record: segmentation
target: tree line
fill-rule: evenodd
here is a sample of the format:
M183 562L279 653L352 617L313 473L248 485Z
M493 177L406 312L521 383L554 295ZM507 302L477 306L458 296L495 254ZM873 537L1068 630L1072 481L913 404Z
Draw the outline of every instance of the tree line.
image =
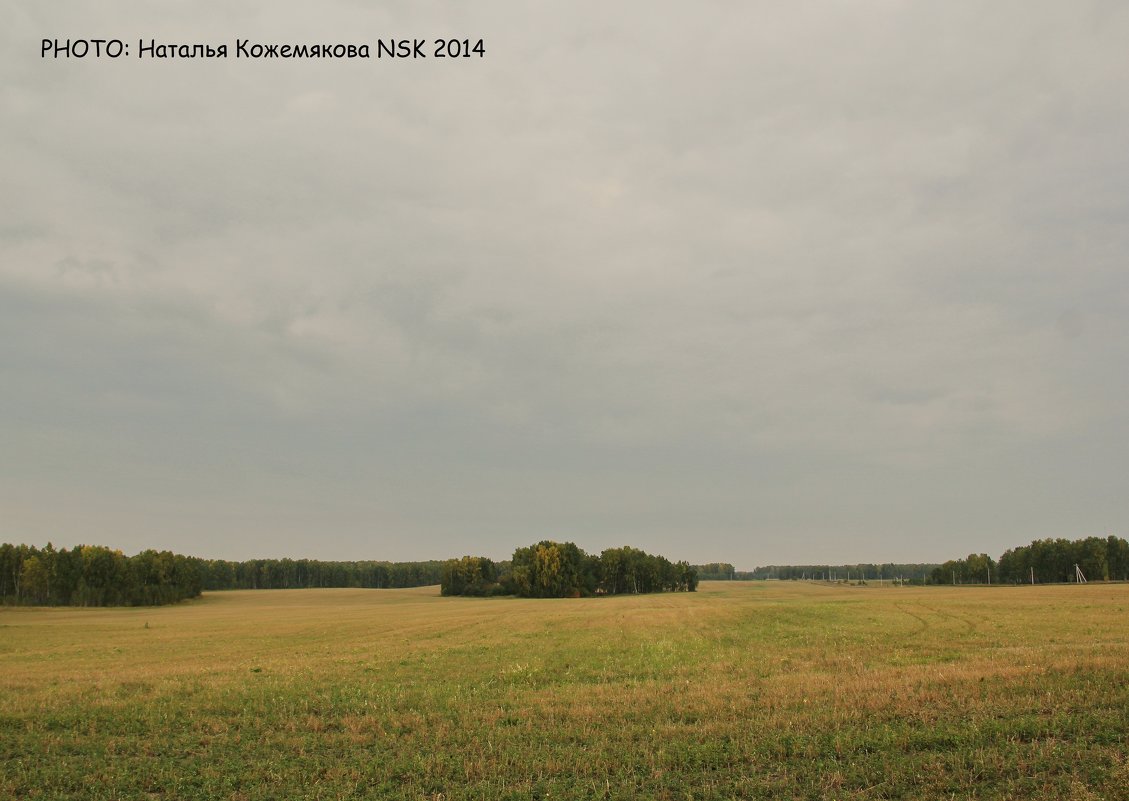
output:
M712 563L695 566L701 580L807 580L862 581L899 579L907 583L923 584L938 565L934 563L863 563L834 565L824 564L794 565L774 565L758 567L751 571L737 571L730 563Z
M1076 566L1087 580L1129 580L1129 542L1122 538L1111 535L1105 538L1095 537L1072 540L1062 538L1037 540L1026 546L1021 546L1007 550L998 561L985 554L970 554L967 558L947 561L932 572L933 583L968 584L1002 583L1011 584L1034 583L1056 583L1076 581Z
M326 561L300 559L209 560L149 549L133 556L102 546L82 545L69 549L57 549L49 543L43 548L5 543L0 546L0 602L7 604L81 606L137 606L166 604L199 596L203 590L328 588L400 588L439 584L444 562Z
M129 558L119 551L100 546L81 545L70 549L55 549L50 543L44 548L6 544L0 545L0 599L7 604L81 606L133 606L166 604L198 596L203 588L201 560L164 551L147 550Z
M446 595L514 595L538 598L584 597L605 594L646 593L669 591L696 591L699 578L694 567L683 561L673 563L663 556L652 555L631 547L609 548L596 555L586 553L573 543L546 540L530 546L517 548L509 562L495 562L484 556L467 556L445 562L441 579L441 594Z
M909 583L923 583L930 572L936 567L936 563L856 563L843 564L776 565L756 568L753 572L753 578L773 579L802 579L868 581L888 581L897 579Z
M717 580L738 580L738 572L731 563L708 563L694 566L700 580L714 581ZM746 574L742 571L742 577Z
M256 559L239 562L223 560L201 560L205 590L260 589L351 588L404 588L439 584L444 562L440 560L412 562L362 561L329 561L284 558L280 559Z
M600 555L588 554L570 542L544 541L515 551L510 561L495 562L485 557L469 556L444 562L330 561L299 559L209 560L149 549L130 557L104 546L82 545L69 549L0 543L0 602L7 604L83 606L132 606L165 604L199 596L202 590L330 588L401 588L440 584L443 595L517 595L525 597L577 597L591 595L695 590L699 580L807 579L852 580L900 579L912 583L1049 583L1074 581L1077 567L1088 580L1129 580L1129 542L1116 536L1078 539L1045 539L1008 550L996 561L986 554L974 554L939 565L919 564L790 565L759 567L752 571L737 571L728 562L694 566L629 547L605 549Z

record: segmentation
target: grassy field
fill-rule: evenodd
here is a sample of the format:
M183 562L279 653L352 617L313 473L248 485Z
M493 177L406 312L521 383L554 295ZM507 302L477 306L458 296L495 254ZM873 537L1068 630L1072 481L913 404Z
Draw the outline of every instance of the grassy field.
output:
M996 588L883 588L761 582L704 583L697 594L558 600L440 598L436 587L411 590L310 590L213 593L176 607L114 610L10 609L0 610L0 798L219 799L918 798L1129 799L1129 585Z

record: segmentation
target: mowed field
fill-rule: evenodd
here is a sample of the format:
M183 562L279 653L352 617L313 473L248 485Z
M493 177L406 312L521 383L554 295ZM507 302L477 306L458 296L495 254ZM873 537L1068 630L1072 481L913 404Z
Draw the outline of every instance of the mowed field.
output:
M437 589L223 592L172 607L135 609L0 609L0 798L165 799L973 798L1128 799L1129 788L1129 585L990 588L839 586L771 582L703 584L698 593L568 600L441 598Z

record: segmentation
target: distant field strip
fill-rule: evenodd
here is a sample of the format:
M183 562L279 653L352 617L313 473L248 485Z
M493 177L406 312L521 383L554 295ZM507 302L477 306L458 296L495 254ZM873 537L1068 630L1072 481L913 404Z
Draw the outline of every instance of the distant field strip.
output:
M0 609L0 797L25 799L493 799L960 798L1129 799L1129 585L1041 587L849 587L787 582L705 582L698 593L559 600L440 598L437 589L221 592L173 607L130 609Z

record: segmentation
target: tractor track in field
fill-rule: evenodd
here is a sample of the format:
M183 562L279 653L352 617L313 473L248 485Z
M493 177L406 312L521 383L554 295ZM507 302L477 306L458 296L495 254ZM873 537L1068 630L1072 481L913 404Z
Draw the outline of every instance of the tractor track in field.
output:
M919 623L919 627L916 631L912 632L910 636L923 633L927 631L931 628L930 622L925 618L911 611L907 608L908 604L896 603L895 608L899 611L915 619Z
M977 623L972 619L918 602L919 606L939 616L953 619L965 625L968 634L976 634L980 632Z

